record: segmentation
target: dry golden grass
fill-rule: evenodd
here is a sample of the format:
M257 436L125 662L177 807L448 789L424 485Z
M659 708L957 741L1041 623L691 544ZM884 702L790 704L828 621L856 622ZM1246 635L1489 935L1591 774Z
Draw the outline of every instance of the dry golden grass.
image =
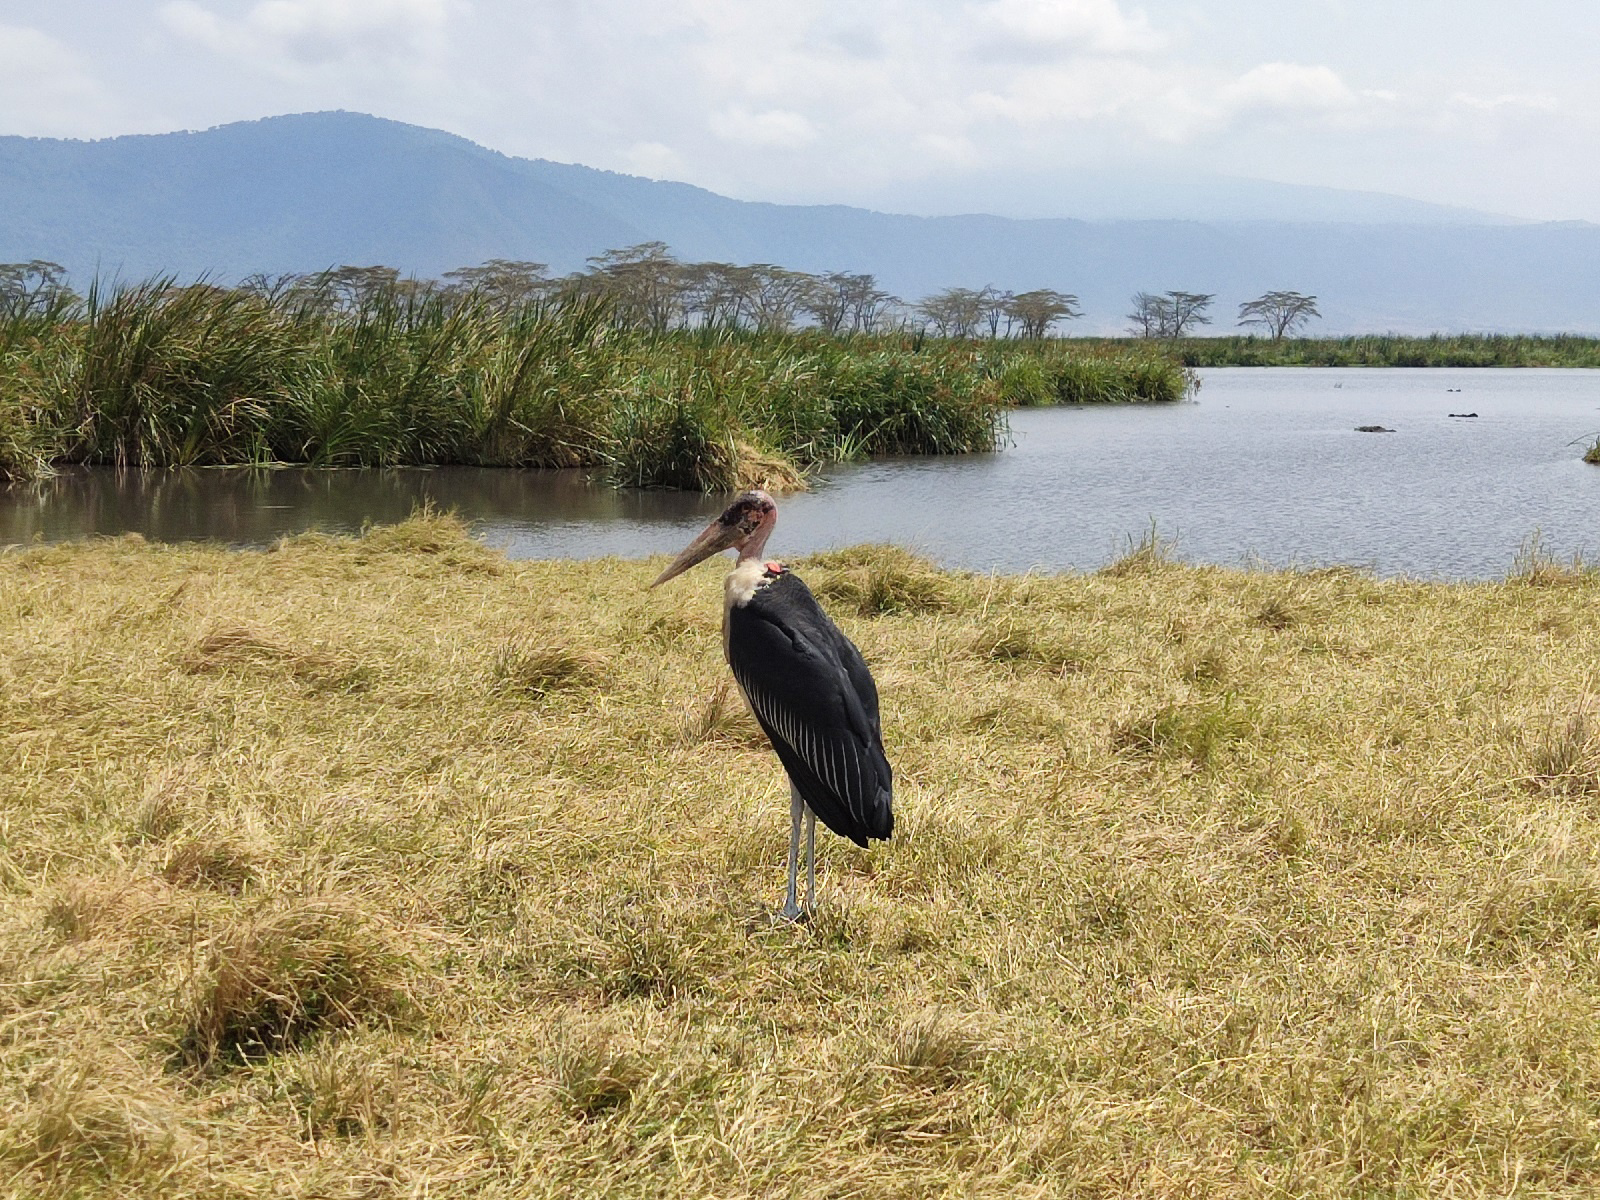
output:
M352 539L301 537L265 554L113 541L0 555L0 1197L739 1196L1588 1196L1600 1185L1600 578L1539 560L1497 585L1435 586L1337 572L1239 572L1174 565L1149 547L1095 576L996 578L939 572L899 552L862 549L799 564L874 664L897 781L897 837L868 853L826 836L815 922L778 926L788 791L720 662L718 571L647 592L660 563L509 563L431 516Z

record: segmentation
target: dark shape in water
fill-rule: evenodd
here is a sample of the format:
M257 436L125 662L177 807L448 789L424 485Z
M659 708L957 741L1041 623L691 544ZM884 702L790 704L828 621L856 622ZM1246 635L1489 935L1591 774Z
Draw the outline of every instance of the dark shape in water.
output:
M1391 433L1396 430L1380 425L1363 425L1355 427L1355 431L1367 433Z
M1449 413L1448 416L1452 418L1477 418L1479 414L1475 412L1470 412L1468 413Z

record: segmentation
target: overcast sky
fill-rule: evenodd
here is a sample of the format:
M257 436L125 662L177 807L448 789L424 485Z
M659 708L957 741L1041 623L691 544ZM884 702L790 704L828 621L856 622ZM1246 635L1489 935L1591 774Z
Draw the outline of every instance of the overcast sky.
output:
M908 211L936 211L956 192L1009 215L1048 215L1051 179L1076 171L1206 172L1386 192L1534 218L1600 220L1600 1L1580 0L1148 0L686 0L0 0L0 133L84 137L195 128L279 113L344 108L446 129L502 151L696 183L739 198L872 204Z

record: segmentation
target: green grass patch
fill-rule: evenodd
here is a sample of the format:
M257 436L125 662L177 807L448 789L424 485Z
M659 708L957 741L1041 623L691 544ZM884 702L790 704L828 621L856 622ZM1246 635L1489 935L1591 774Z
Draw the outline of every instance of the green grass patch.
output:
M1334 338L1287 338L1277 341L1259 336L1230 336L1182 339L1164 344L1188 367L1262 366L1371 367L1537 367L1600 368L1600 339L1575 335L1463 334L1457 335L1435 334L1426 336L1356 335Z

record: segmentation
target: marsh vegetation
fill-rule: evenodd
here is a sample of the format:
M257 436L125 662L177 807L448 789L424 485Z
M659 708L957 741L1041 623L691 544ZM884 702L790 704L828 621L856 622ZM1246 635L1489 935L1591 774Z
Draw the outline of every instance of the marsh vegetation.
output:
M1374 367L1541 367L1600 368L1600 338L1572 335L1477 334L1409 336L1387 334L1327 338L1235 336L1184 338L1168 343L1171 352L1189 367L1251 366Z
M660 330L620 309L616 297L581 292L517 297L491 291L403 287L385 277L357 285L329 278L316 286L178 287L162 282L20 305L0 325L0 479L26 477L66 462L152 467L282 462L330 466L445 464L590 467L617 484L715 490L758 483L788 487L817 465L890 453L944 454L992 449L1003 434L1005 408L1011 404L1172 401L1182 397L1191 380L1168 356L1130 348L1077 350L1052 341L931 339L916 333L836 334L715 324Z
M719 573L706 568L669 595L643 589L664 562L508 563L441 518L424 517L349 539L303 536L264 553L98 541L0 554L0 1194L16 1197L876 1195L1592 1195L1600 1180L1600 757L1600 576L1530 549L1508 580L1471 586L1386 581L1348 570L1249 573L1173 564L1153 539L1099 574L1003 577L943 572L905 552L856 547L799 565L874 666L897 783L897 836L868 854L832 838L822 851L821 912L811 927L773 926L785 847L786 785L719 660Z

